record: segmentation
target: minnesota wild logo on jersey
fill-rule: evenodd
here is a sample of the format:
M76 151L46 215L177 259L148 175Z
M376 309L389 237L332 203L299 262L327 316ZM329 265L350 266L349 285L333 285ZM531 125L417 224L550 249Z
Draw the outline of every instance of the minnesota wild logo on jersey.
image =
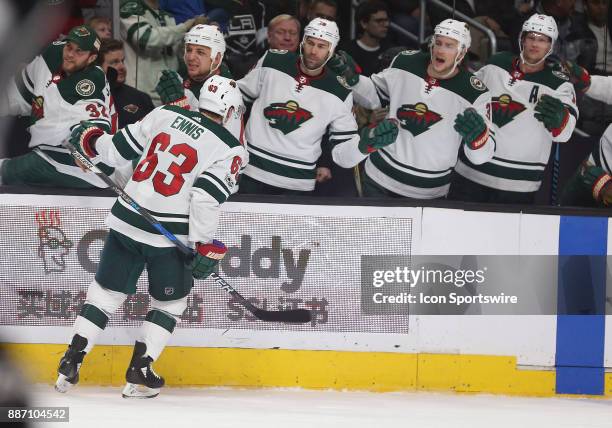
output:
M400 122L401 127L409 131L414 137L428 130L433 125L440 121L443 117L441 115L428 109L427 105L423 103L417 103L415 104L403 104L397 111L397 117Z
M37 96L32 99L32 102L31 107L32 105L31 116L32 120L35 121L42 119L44 116L44 98L41 96Z
M527 108L522 104L513 100L511 96L507 94L503 94L498 97L493 97L491 102L492 106L492 120L500 128L512 121L515 117Z
M278 129L286 135L300 127L305 122L309 120L313 117L312 113L305 109L301 108L297 102L291 100L284 103L273 103L263 110L264 117L269 121L269 125L273 128Z

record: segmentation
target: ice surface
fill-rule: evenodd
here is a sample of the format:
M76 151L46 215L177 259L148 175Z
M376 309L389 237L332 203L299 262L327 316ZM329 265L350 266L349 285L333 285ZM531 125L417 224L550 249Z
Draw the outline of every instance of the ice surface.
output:
M102 428L139 427L180 428L190 426L217 428L227 427L322 428L326 427L345 428L367 427L456 428L562 428L612 428L612 400L573 398L526 398L484 395L446 394L418 392L412 393L383 393L320 391L288 389L163 388L159 397L152 399L122 399L120 387L96 387L78 386L66 394L59 394L48 385L37 385L31 389L35 406L68 406L70 410L70 423L35 424L41 426Z

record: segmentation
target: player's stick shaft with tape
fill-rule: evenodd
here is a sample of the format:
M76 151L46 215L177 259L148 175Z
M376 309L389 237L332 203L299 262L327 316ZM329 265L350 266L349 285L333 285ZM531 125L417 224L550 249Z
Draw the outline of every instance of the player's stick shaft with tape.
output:
M181 252L190 257L194 257L194 251L178 239L175 235L170 232L144 208L135 201L109 177L87 158L78 151L70 142L66 142L66 146L74 158L89 170L95 174L100 178L121 198L139 213L143 218L177 247ZM276 311L265 310L257 307L244 297L237 291L226 281L216 273L214 271L210 276L219 287L228 293L257 318L263 321L295 323L306 323L311 321L312 317L311 312L305 309L299 309Z

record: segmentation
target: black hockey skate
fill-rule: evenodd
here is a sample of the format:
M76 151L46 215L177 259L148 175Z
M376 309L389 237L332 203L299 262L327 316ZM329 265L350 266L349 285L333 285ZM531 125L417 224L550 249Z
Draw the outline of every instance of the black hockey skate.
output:
M151 365L154 361L151 357L146 355L146 343L136 341L131 361L126 373L126 379L127 383L122 392L123 398L152 398L158 395L165 382L163 378L155 373Z
M55 386L56 391L63 393L67 392L71 388L79 382L79 370L85 355L84 349L87 345L87 339L77 334L73 336L73 337L70 345L62 358L61 358L58 369L58 377Z

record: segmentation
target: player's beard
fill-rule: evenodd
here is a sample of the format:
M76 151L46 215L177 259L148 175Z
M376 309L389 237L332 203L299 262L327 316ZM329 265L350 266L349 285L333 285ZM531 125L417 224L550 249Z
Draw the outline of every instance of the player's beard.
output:
M87 67L88 65L88 61L89 57L81 61L77 59L70 59L72 60L63 59L62 69L65 73L69 75L79 71Z
M303 58L304 64L308 70L317 70L321 68L322 68L325 63L325 59L321 60L320 59L308 58L305 55Z

